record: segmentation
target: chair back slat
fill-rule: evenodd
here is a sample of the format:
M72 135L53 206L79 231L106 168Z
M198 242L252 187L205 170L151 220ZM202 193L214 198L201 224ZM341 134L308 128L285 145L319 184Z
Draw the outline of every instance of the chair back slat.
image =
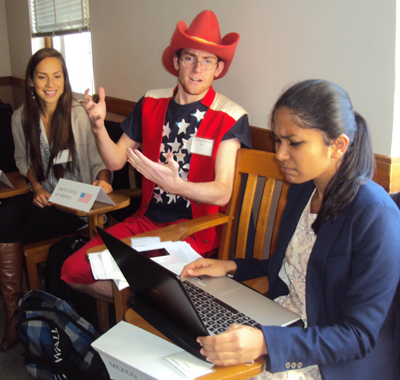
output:
M246 207L241 207L236 236L235 258L244 258L245 256L246 248L248 237L250 222L252 215L252 207L254 200L257 188L257 176L253 174L249 174L246 181L246 184L243 198L242 203Z
M245 149L240 149L237 156L233 189L231 200L227 207L226 213L230 220L223 228L219 255L220 259L238 258L244 258L246 254L246 248L248 244L249 231L254 233L254 241L252 254L254 258L263 258L265 248L268 223L274 222L270 249L274 248L279 227L275 224L280 222L286 201L287 190L289 186L286 182L274 153ZM277 207L272 207L275 195L277 181L284 182L277 201ZM249 228L251 219L256 215L254 231ZM277 210L277 214L271 217L269 215ZM257 195L261 192L261 197Z
M265 240L267 228L274 192L276 180L272 178L266 178L265 182L261 201L258 213L257 221L255 229L254 245L253 252L253 258L262 259L264 250Z
M278 237L280 227L284 209L285 209L286 204L287 200L287 195L289 190L290 184L287 182L283 182L275 217L272 233L269 258L270 257L272 257L273 253L274 253Z
M227 260L232 257L232 255L235 243L235 235L240 205L240 194L242 189L243 183L243 175L239 172L235 170L235 176L231 199L227 206L225 213L229 218L227 223L223 226L222 232L220 246L218 255L219 259Z

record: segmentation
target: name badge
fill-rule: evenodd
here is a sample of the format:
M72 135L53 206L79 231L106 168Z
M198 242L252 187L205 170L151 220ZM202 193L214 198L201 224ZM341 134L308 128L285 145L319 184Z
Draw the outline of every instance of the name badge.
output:
M54 165L59 164L70 162L71 160L69 149L65 149L67 150L60 151L56 157L54 158L53 163Z
M191 153L193 153L211 157L212 155L213 144L213 140L195 137L194 137L192 141L191 148Z

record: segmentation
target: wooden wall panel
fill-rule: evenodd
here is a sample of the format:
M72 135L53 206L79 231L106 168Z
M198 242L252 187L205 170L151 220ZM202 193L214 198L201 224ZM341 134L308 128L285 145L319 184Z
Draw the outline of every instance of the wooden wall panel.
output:
M0 86L11 85L11 77L0 77Z

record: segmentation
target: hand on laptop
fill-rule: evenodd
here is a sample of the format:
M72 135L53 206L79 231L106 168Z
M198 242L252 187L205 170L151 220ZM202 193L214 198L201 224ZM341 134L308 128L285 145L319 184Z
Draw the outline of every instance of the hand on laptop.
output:
M220 277L224 276L228 274L234 274L236 270L236 263L231 260L220 260L200 258L185 266L182 271L179 277L192 276L198 276L205 275L213 277Z
M250 362L262 355L269 354L265 342L263 332L260 330L252 327L234 324L227 331L218 335L202 337L197 338L197 342L203 347L200 351L201 354L206 357L206 360L216 365L226 366Z

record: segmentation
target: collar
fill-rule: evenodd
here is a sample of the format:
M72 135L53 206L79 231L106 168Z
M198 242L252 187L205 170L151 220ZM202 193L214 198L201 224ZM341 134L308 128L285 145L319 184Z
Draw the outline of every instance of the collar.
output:
M214 100L216 93L212 86L211 85L207 93L201 101L201 103L209 108ZM174 98L176 94L178 89L178 85L174 88L172 97Z

